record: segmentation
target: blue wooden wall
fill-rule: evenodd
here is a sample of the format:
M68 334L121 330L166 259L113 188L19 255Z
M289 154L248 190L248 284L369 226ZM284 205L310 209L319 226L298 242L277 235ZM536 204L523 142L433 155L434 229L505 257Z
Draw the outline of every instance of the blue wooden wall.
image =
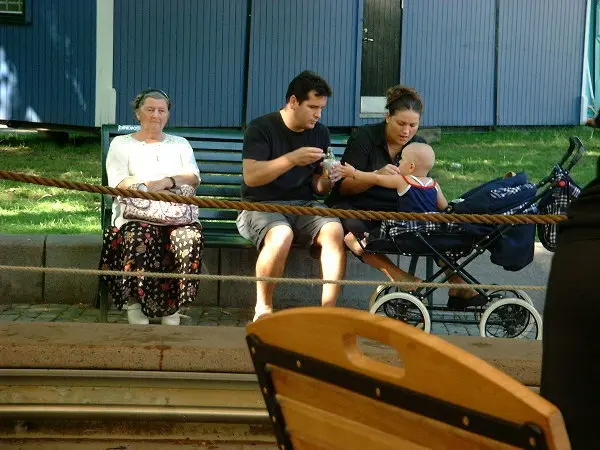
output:
M152 86L167 90L175 105L169 125L204 127L242 127L251 119L282 106L288 82L304 68L320 72L334 88L322 121L330 126L355 126L378 119L360 119L360 68L363 0L143 0L114 0L114 59L113 84L117 94L116 122L133 123L130 101L141 90ZM400 82L418 88L426 102L423 126L562 125L579 123L586 0L404 0L401 40ZM18 74L19 101L37 112L43 122L94 126L96 57L96 0L32 0L32 23L22 25L0 24L0 44L9 62L6 66ZM0 85L0 100L6 99L5 82Z
M247 0L144 0L143 5L137 0L119 0L115 2L114 25L115 29L114 74L114 85L117 95L116 119L118 123L130 123L134 120L130 102L139 91L151 87L163 89L169 94L174 104L169 125L174 126L213 127L238 127L242 125L243 95L245 86L244 75L244 63L246 34Z
M27 6L31 8L31 22L26 24L1 24L0 29L0 47L4 49L7 61L3 68L5 76L7 70L16 75L18 84L18 95L13 88L12 96L13 106L17 100L21 106L13 110L12 117L1 117L5 119L23 120L24 110L28 107L34 110L43 122L61 124L93 126L95 114L96 22L96 2L92 0L39 0L27 2ZM4 88L0 90L0 102L6 103L8 99L7 84L3 83Z
M297 0L293 1L253 0L250 46L247 121L265 113L281 108L285 103L285 93L292 78L305 69L312 70L323 76L332 87L333 93L323 114L322 121L329 126L354 125L356 104L355 97L357 57L356 53L358 5L357 0Z
M401 71L401 82L417 89L423 97L426 106L421 124L439 126L492 125L494 120L494 75L495 19L495 0L404 0L404 12L402 32Z
M579 123L583 66L586 4L585 0L500 0L499 31L498 100L498 125L558 125Z

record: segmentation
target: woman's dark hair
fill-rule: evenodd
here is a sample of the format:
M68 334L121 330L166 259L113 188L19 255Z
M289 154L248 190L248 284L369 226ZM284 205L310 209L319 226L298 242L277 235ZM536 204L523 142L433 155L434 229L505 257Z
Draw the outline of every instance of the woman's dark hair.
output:
M171 108L171 102L169 96L163 91L159 89L152 88L148 89L142 91L136 96L132 102L133 109L136 110L141 106L146 98L152 98L161 100L165 100L167 103L168 110L172 109Z
M412 110L421 115L423 110L423 101L417 91L411 88L399 85L388 88L386 95L386 108L390 115L394 115L397 111Z
M311 91L316 91L316 96L323 97L330 97L332 94L332 89L324 79L314 72L306 70L296 76L289 84L286 94L286 102L288 102L293 94L300 103L308 99L308 96Z

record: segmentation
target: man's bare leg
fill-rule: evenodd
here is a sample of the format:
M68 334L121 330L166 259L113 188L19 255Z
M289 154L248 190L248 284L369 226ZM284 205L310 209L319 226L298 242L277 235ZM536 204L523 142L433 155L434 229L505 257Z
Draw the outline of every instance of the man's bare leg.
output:
M288 225L277 225L270 229L266 235L256 263L256 277L282 277L285 265L293 239L293 231ZM258 319L262 315L272 313L272 304L273 294L276 284L271 282L257 281L257 299L254 320Z
M321 255L320 257L322 269L323 279L334 280L340 280L344 277L346 266L346 253L343 238L343 229L340 223L336 222L327 222L321 229L315 240L316 243L321 246ZM334 307L340 294L342 289L342 285L334 284L324 284L322 294L322 306L327 307Z

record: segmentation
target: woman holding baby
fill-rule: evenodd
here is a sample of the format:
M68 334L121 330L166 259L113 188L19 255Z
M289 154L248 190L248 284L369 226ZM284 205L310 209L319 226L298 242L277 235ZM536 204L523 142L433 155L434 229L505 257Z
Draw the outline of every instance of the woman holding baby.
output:
M401 175L399 165L404 148L413 143L425 143L424 139L416 135L423 110L423 102L420 96L415 90L404 86L399 85L389 88L386 94L386 113L384 121L359 128L350 138L341 161L349 164L358 171L375 173L381 175ZM332 207L359 210L398 211L398 189L376 185L363 177L347 177L337 181L326 203ZM417 282L421 280L399 268L386 255L366 252L356 252L356 239L379 229L381 221L351 219L341 219L344 228L346 244L363 262L381 271L392 281L413 281ZM463 298L467 301L477 293L469 289L449 291L449 296ZM461 283L460 277L454 276L449 281Z

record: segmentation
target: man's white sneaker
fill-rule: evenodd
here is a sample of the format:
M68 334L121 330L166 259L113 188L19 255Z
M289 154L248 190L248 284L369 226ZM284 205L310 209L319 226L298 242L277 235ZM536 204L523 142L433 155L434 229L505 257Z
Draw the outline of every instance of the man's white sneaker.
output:
M175 326L180 325L180 316L179 312L177 312L173 314L168 316L163 316L161 319L161 324L164 325L168 325Z
M140 303L135 303L130 305L126 305L125 308L127 311L127 316L129 324L136 324L145 325L149 324L149 318L142 312Z

